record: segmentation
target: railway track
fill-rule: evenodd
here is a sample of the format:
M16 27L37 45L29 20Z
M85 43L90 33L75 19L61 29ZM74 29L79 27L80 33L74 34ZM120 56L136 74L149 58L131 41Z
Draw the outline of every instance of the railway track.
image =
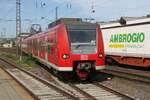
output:
M36 99L39 100L47 100L49 99L54 100L52 99L57 100L61 100L59 99L68 100L72 99L76 100L79 99L79 98L69 93L62 88L52 83L40 78L29 72L17 67L11 63L1 58L0 59L0 63L5 67L1 68L10 75L21 85Z
M133 100L133 98L129 96L123 94L113 90L105 86L103 86L99 83L94 82L90 83L82 83L78 84L67 82L69 83L65 83L60 81L55 77L53 75L52 80L56 81L54 82L50 82L48 81L35 76L35 75L29 72L19 68L12 63L9 63L9 62L5 60L0 58L0 63L1 63L6 66L5 67L4 69L12 76L15 77L16 80L21 80L20 84L24 84L23 85L36 99L64 99L73 99L78 100L76 99L83 100L120 100ZM33 84L39 84L41 85L37 87L34 85ZM27 80L29 81L25 82L23 82ZM27 85L31 83L32 83L31 85ZM36 83L35 81L36 79ZM38 82L39 81L41 82Z
M122 68L114 66L114 67L109 66L107 67L105 68L107 69L100 71L104 73L113 75L118 77L123 78L134 81L136 81L144 83L150 84L150 72L148 71L143 71L132 69Z
M56 80L54 81L65 89L69 91L73 94L77 95L77 97L78 97L82 100L134 100L134 97L130 96L126 94L121 93L118 91L112 89L106 86L99 82L84 82L74 83L76 82L72 83L73 82L64 83L56 78L57 77L52 76L53 80Z
M121 93L113 90L96 82L97 83L90 83L82 84L84 83L76 84L71 84L72 87L78 91L79 91L83 94L87 96L89 98L91 99L89 100L133 100L135 99L131 97Z
M7 52L15 54L16 52L16 48L15 47L11 48L4 48L0 47L0 51L5 52Z

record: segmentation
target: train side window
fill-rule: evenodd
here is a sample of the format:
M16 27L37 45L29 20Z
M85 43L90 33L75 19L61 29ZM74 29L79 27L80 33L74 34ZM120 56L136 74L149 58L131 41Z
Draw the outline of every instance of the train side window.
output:
M36 48L37 51L38 49L38 40L36 38L36 44L35 42Z
M41 45L41 50L44 51L44 38L42 38Z
M40 47L39 42L40 44L40 40L38 38L37 40L37 49L39 52L40 48L39 50Z
M29 40L29 48L31 49L32 46L31 45L32 43L31 42L33 41Z
M41 45L42 43L41 44L42 39L40 37L39 44L39 51L43 50L42 49Z
M36 49L36 47L35 44L36 46L35 40L34 38L33 43L33 48Z
M57 36L55 31L54 36L54 43L57 43Z
M46 51L48 51L46 49L47 43L45 35L43 38L43 50Z
M48 52L51 53L51 45L49 37L47 41Z

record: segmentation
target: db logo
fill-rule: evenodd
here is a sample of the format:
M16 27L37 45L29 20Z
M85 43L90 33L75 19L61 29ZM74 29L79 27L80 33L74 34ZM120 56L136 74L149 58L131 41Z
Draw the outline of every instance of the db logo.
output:
M82 60L88 60L88 55L81 55L80 58Z

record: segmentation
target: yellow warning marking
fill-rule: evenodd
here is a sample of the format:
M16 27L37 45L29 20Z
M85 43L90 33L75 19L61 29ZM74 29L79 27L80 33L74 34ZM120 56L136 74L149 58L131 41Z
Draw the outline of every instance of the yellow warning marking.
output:
M125 47L124 44L109 44L109 48L124 48Z

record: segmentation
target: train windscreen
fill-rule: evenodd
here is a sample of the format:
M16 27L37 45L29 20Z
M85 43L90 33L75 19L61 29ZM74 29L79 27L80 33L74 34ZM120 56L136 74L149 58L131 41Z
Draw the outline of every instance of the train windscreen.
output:
M67 30L70 43L71 48L71 52L74 54L91 54L96 53L97 49L97 45L95 44L97 44L96 35L97 37L96 32L96 26L88 25L71 25L67 27Z

